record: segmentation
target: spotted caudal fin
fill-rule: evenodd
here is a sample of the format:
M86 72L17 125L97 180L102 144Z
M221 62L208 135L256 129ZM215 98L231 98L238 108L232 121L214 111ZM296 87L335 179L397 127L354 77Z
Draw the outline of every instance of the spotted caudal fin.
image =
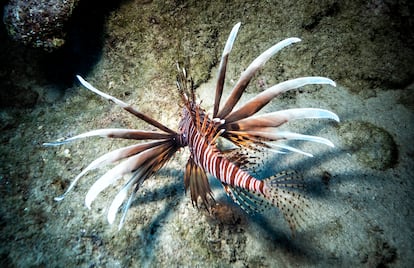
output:
M272 207L276 207L281 211L289 225L293 235L295 234L295 231L305 219L305 209L308 205L305 197L300 193L305 189L302 176L294 171L284 171L264 180L265 184L265 195L260 193L237 187L224 184L224 188L226 192L233 200L236 203L249 214L258 213L266 213L267 210Z
M273 176L265 179L265 196L266 200L279 209L283 214L293 234L298 227L300 227L300 223L304 221L305 215L305 208L308 207L306 198L299 192L305 188L302 176L294 171L285 171Z

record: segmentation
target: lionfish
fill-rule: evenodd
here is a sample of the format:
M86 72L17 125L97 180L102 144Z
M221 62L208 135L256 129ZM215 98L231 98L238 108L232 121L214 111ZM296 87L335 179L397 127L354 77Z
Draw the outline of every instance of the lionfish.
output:
M303 218L304 209L307 205L306 199L299 191L304 185L302 177L293 171L286 171L262 180L251 175L248 164L254 161L246 151L261 151L270 150L282 153L293 152L312 155L283 143L288 140L298 140L315 142L334 147L333 143L324 138L285 131L278 131L276 128L289 121L297 119L331 119L339 122L338 116L331 111L315 108L302 108L282 110L258 115L254 115L281 93L310 84L324 84L335 86L335 82L325 77L302 77L279 83L263 91L239 107L235 108L242 95L255 73L264 65L267 60L283 48L301 40L297 38L288 38L272 46L255 59L240 76L224 105L220 105L225 79L228 58L240 26L240 21L232 29L224 48L218 70L218 75L212 117L196 101L194 86L191 79L187 78L186 72L183 68L177 77L177 87L183 103L182 116L177 132L152 118L138 111L124 102L97 89L78 75L78 79L83 86L104 98L112 101L136 117L155 127L158 131L152 131L129 129L99 129L74 136L65 140L48 143L43 145L60 145L87 137L98 136L146 141L109 152L101 156L88 165L73 181L63 195L54 198L61 201L75 185L81 177L91 170L99 168L107 164L125 160L108 171L92 184L85 198L85 204L89 209L98 194L127 174L131 176L117 194L108 210L107 219L110 224L114 222L119 209L123 203L123 211L119 224L121 230L126 214L143 182L163 167L180 148L189 147L190 155L185 168L184 183L185 191L189 188L192 203L198 207L198 201L207 208L211 206L214 199L208 180L207 173L212 175L220 181L226 193L240 206L248 212L262 211L265 207L277 207L283 214L293 232ZM217 142L218 138L223 138L235 146L229 149L221 149Z

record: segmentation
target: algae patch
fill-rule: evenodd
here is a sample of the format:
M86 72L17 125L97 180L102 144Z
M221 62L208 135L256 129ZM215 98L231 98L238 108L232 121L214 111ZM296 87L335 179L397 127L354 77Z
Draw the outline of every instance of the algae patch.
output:
M367 122L359 121L354 121L352 122L346 122L341 124L338 128L338 133L342 138L345 150L346 150L355 156L360 163L372 169L383 170L394 167L398 161L398 148L391 134L384 129Z

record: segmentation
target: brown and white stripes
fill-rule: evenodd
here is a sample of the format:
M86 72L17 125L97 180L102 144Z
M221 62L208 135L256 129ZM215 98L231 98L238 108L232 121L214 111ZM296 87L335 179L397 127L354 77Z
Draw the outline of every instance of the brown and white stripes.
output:
M235 186L259 193L264 194L264 189L265 185L263 181L258 180L221 155L220 151L217 149L215 144L209 144L204 134L199 131L191 118L188 118L186 126L182 134L187 142L195 163L209 173L227 185Z

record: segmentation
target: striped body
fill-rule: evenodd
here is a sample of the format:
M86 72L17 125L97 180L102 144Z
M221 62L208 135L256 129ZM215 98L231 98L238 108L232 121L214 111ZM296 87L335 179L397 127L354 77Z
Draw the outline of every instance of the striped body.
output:
M259 193L264 194L264 190L265 186L263 181L258 180L223 156L213 141L211 141L210 133L208 133L209 125L214 123L213 121L209 120L206 114L199 110L195 114L207 121L202 124L188 111L186 106L180 126L181 138L184 143L183 145L188 145L194 163L218 179L224 184L238 187ZM199 106L190 105L195 109L199 109ZM198 121L200 126L196 126ZM203 128L202 125L208 126ZM198 114L202 113L201 116Z

